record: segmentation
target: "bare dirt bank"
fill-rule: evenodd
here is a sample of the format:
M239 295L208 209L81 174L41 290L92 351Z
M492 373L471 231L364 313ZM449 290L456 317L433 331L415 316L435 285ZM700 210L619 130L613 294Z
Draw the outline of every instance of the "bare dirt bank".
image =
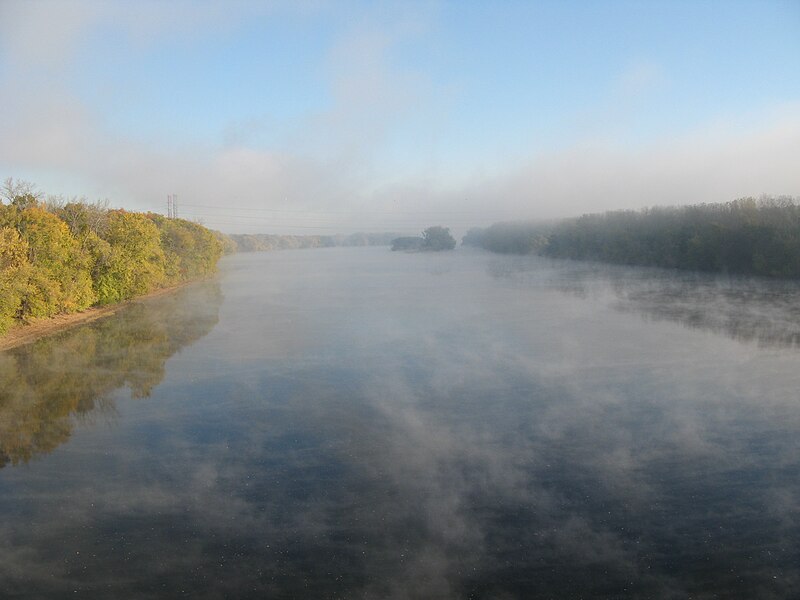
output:
M188 282L178 285L160 289L124 302L102 307L90 308L78 313L64 314L46 318L34 319L30 323L18 325L12 328L0 337L0 352L16 347L31 343L39 339L79 325L112 315L130 305L173 292L192 282Z

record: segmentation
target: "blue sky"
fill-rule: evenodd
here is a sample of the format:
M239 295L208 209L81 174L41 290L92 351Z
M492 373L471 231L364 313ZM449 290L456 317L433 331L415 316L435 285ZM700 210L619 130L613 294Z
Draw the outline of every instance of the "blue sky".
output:
M457 230L505 218L548 218L598 210L725 200L764 193L800 195L800 2L521 2L262 2L3 0L0 9L0 175L33 180L46 192L104 198L131 209L165 211L167 193L178 193L183 215L227 231L330 232L369 228L413 231L437 219Z

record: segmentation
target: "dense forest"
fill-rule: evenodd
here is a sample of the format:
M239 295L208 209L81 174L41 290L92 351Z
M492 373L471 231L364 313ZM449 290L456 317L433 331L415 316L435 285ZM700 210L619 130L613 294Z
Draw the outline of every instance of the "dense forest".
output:
M199 224L179 219L169 219L159 214L130 212L120 209L110 209L102 203L89 203L83 200L43 199L32 191L32 186L7 180L2 192L5 203L0 205L0 334L16 323L24 322L33 317L44 317L80 311L89 307L119 302L154 290L204 276L213 272L224 248L219 236Z
M761 199L745 198L725 203L643 209L639 211L619 211L585 215L553 223L497 223L484 230L472 230L464 238L464 244L479 246L494 252L527 254L533 253L548 257L601 261L619 264L652 266L702 271L790 278L800 277L800 205L790 197L762 197Z

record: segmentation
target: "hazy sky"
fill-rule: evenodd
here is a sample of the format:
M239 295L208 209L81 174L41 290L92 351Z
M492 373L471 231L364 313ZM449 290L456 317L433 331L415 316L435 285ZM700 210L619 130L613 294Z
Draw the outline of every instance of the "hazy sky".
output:
M166 194L178 194L180 215L229 232L323 233L362 230L415 231L433 223L460 230L502 219L565 216L591 211L656 205L720 201L764 193L800 195L800 1L467 2L264 2L0 0L0 176L33 180L45 192L110 199L113 206L166 212Z

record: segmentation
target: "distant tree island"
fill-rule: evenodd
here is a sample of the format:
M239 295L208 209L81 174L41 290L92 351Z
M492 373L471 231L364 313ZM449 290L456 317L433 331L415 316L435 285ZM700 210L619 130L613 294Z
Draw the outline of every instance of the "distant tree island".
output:
M424 230L421 236L398 237L392 241L391 249L394 251L400 250L409 252L424 251L438 251L453 250L456 245L456 241L450 233L449 228L438 226L433 226Z

